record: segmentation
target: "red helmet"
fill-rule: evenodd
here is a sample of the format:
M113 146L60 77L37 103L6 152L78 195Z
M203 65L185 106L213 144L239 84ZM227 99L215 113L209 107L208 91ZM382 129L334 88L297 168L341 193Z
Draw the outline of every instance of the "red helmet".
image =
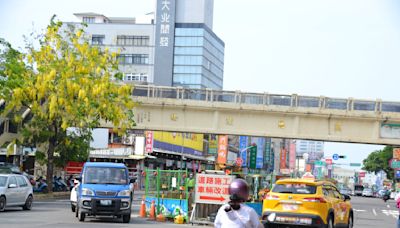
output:
M247 183L245 180L237 178L232 181L229 187L229 189L230 199L233 201L247 201L247 200L249 196L249 188Z

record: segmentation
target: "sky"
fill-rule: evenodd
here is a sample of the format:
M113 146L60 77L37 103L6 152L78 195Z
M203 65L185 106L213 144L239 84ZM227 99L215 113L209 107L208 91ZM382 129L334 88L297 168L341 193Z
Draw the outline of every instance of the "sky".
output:
M213 30L225 43L224 90L239 90L249 92L264 92L282 94L292 94L346 98L377 99L396 101L400 100L397 94L400 71L400 2L395 0L218 0L214 0L214 11ZM65 1L43 0L0 0L0 36L11 42L15 46L23 46L22 35L45 28L52 15L56 14L61 21L77 21L72 13L83 12L96 12L108 16L133 17L154 11L154 0L89 0L81 1L73 0ZM382 146L353 144L325 143L327 157L335 153L348 155L350 162L360 162L372 151L383 148Z

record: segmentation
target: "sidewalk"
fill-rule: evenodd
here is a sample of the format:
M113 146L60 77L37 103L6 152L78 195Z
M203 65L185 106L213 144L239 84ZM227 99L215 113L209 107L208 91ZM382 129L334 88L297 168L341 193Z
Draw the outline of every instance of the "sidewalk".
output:
M70 195L70 191L65 191L67 192L61 192L43 193L34 193L34 197L33 195L34 200L51 199L69 199Z

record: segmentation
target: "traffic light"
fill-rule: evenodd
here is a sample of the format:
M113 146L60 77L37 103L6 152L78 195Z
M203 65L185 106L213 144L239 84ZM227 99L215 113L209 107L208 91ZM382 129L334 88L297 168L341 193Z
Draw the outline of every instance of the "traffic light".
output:
M346 155L340 155L339 158L344 159L346 158Z

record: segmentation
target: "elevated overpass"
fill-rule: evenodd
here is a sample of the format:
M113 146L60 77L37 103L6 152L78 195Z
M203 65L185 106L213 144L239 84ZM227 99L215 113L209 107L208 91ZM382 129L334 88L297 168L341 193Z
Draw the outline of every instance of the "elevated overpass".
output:
M182 132L242 135L315 140L339 142L346 142L391 145L400 145L400 102L390 102L379 100L365 100L349 98L345 99L341 98L304 96L295 94L288 95L261 93L246 93L239 91L223 91L207 89L188 89L176 87L165 87L141 85L136 85L131 98L140 103L134 110L137 125L134 129ZM7 119L0 119L0 146L18 136L16 127ZM22 116L28 116L27 110L23 110ZM113 127L105 124L101 127Z
M379 100L344 99L342 98L303 96L294 94L288 95L261 93L245 93L238 91L219 91L208 89L188 89L172 87L164 87L136 85L133 94L133 99L140 103L134 110L137 125L136 129L182 132L243 135L328 141L392 145L400 145L400 102L390 102Z

